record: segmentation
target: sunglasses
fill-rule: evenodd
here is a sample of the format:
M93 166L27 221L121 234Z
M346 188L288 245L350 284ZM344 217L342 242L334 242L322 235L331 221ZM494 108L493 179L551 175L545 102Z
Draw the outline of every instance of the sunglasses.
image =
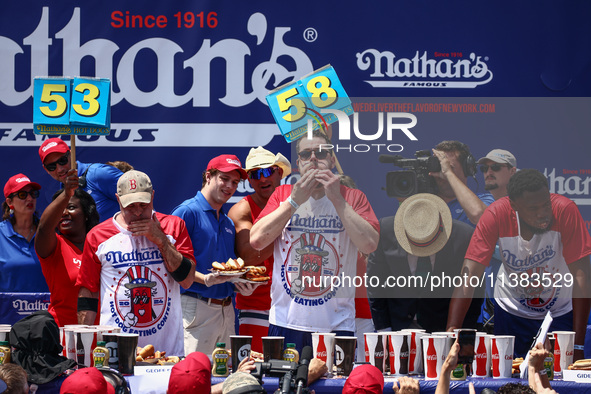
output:
M264 177L267 178L274 174L278 168L279 167L272 166L274 167L262 168L258 169L250 171L249 170L248 177L253 180L258 180L262 178L260 177Z
M487 165L482 165L481 164L480 169L482 173L486 173L487 172L489 168L494 172L497 172L501 170L501 168L507 166L506 164L493 164L489 166Z
M39 190L32 190L27 192L23 190L16 192L8 196L13 199L16 195L19 199L24 200L28 197L26 196L29 195L33 198L36 199L38 198L40 194Z
M44 167L48 170L46 171L52 172L56 170L58 163L61 167L67 164L69 160L69 152L56 161L51 163L45 164L44 163Z
M313 152L317 160L321 160L325 159L328 155L330 151L328 150L304 150L300 152L299 151L298 155L301 160L306 161L310 160L312 154Z

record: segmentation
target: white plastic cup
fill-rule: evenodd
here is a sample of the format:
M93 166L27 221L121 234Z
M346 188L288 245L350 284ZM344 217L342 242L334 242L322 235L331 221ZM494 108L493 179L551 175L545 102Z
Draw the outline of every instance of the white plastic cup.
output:
M82 364L88 367L94 367L94 360L92 356L92 350L96 347L98 332L96 329L90 328L82 328L74 330L75 346L77 358L76 360L80 364Z
M426 335L421 338L424 362L425 380L438 380L441 376L441 369L447 354L445 350L448 343L448 336L430 335Z
M493 379L506 378L511 378L512 374L512 367L514 348L514 336L493 336L491 344L491 355L492 375Z
M554 367L554 371L558 376L562 376L562 371L568 369L568 366L573 363L574 349L574 344L575 332L571 331L553 331L553 335L555 339L554 356L555 360Z
M472 377L483 378L489 377L491 368L491 342L492 336L481 332L477 332L476 335L474 351L475 350L474 360L472 364Z
M392 332L388 334L388 356L390 368L390 374L393 376L406 376L409 372L409 360L410 346L409 344L412 333L410 332Z
M315 358L319 358L326 363L328 370L331 374L333 372L334 360L334 352L335 340L336 334L332 333L312 333L313 354Z
M421 338L426 335L426 330L422 329L404 329L403 332L407 332L411 333L409 341L409 365L408 370L411 375L423 373L423 366L422 343Z
M383 373L385 372L385 368L387 355L387 340L383 340L387 338L387 334L381 333L364 333L365 341L365 350L366 362L368 362L372 365L376 367Z

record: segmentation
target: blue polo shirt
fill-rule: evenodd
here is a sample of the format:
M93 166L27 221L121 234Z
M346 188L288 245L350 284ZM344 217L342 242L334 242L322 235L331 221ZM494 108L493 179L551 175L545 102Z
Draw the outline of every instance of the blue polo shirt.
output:
M49 292L39 261L34 248L34 236L29 243L23 236L14 231L12 224L9 220L5 220L0 223L0 292Z
M119 177L123 174L120 170L113 166L100 163L82 163L77 161L78 176L82 176L87 169L86 176L86 187L83 189L92 196L95 201L100 220L101 222L113 217L115 213L119 212L120 208L116 198L117 184Z
M182 218L185 222L193 245L196 262L196 270L204 274L209 274L213 261L225 262L230 258L235 258L235 227L233 221L220 209L219 221L215 211L207 201L200 190L196 196L183 202L172 211L172 215ZM219 299L226 298L234 293L234 286L229 282L208 287L199 283L194 283L188 290L181 289L182 293L189 292L197 293L204 297Z

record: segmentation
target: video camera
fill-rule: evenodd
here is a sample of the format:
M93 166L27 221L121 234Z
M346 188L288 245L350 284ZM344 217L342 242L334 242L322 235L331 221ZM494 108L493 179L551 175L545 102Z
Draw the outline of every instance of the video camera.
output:
M255 368L250 374L255 377L261 382L264 375L271 377L279 377L279 387L275 393L288 394L308 394L309 390L307 386L308 366L313 356L311 346L305 346L302 351L300 363L291 362L282 360L272 359L267 362L255 362Z
M436 194L438 190L434 177L429 176L429 172L441 172L441 166L438 158L431 155L430 150L420 150L415 153L416 159L408 159L398 155L380 155L379 161L383 163L391 163L404 170L388 172L386 176L386 189L388 196L406 198L418 193L427 193Z

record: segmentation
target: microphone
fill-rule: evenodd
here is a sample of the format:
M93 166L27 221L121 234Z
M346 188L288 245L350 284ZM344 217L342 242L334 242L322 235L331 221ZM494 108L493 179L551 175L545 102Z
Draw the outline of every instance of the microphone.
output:
M297 369L296 379L295 382L297 386L296 394L301 394L303 389L303 388L307 386L307 382L308 372L310 361L313 357L313 351L311 346L305 346L302 351L300 360L300 364Z

